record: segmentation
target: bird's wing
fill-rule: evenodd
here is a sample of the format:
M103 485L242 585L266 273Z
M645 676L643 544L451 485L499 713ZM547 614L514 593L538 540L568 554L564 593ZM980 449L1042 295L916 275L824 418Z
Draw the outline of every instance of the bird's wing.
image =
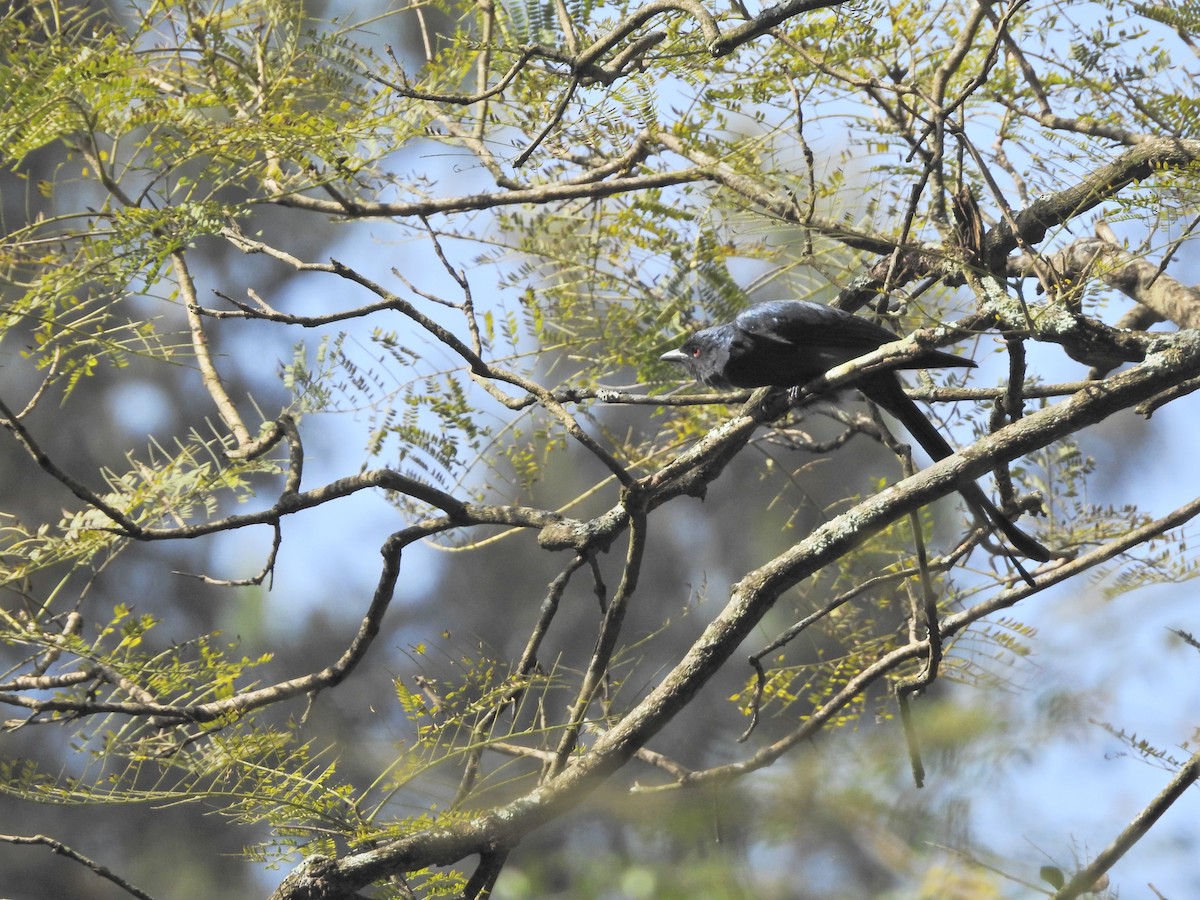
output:
M795 300L791 301L774 301L758 304L743 311L736 319L736 326L754 340L768 343L783 344L806 349L814 347L853 351L844 355L847 360L867 352L884 344L898 339L896 335L879 325L836 308L813 302Z
M778 352L789 349L808 354L814 363L818 360L827 369L870 352L887 343L899 340L899 336L874 322L836 308L808 301L785 300L766 302L750 307L738 316L735 323L748 347ZM967 358L935 350L896 366L907 369L947 367L975 367L975 363Z

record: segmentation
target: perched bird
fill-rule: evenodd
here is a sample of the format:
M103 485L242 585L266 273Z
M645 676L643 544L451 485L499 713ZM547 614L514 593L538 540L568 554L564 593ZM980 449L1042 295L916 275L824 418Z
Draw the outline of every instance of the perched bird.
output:
M772 386L793 387L807 384L833 368L898 339L896 335L879 325L841 310L811 301L770 301L747 308L731 322L702 330L687 338L679 348L662 355L661 360L682 363L695 380L720 389ZM858 376L850 385L896 418L936 462L955 453L953 448L904 391L894 370L951 367L975 367L974 361L935 349L912 359L897 361L893 367ZM976 515L1000 530L1020 555L1042 562L1049 560L1050 551L1011 522L974 482L958 489ZM1017 565L1028 582L1028 575Z

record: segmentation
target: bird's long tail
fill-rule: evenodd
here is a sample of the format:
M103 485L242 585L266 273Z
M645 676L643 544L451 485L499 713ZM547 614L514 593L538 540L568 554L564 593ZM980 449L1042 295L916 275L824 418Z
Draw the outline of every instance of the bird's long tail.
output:
M872 376L863 383L856 384L866 396L898 419L905 428L927 453L936 461L949 457L955 452L933 423L904 391L897 378L892 372L883 372ZM977 484L971 483L959 487L959 492L979 518L1000 530L1015 550L1025 557L1041 562L1051 559L1050 551L1038 541L1023 531L1000 510L995 505ZM1014 564L1028 583L1032 581L1024 570L1014 558Z

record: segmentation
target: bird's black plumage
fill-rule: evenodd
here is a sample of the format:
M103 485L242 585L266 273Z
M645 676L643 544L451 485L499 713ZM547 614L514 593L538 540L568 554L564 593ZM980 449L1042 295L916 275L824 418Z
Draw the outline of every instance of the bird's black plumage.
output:
M697 331L678 348L663 355L661 359L683 364L694 379L716 388L791 387L807 384L835 367L897 340L897 336L883 327L838 309L810 301L771 301L752 306L728 323ZM935 461L951 456L955 450L906 394L894 370L949 367L975 367L972 361L936 349L886 369L863 374L852 383L860 392L896 418ZM1018 552L1031 559L1045 561L1051 557L1047 549L1012 523L976 484L960 487L960 493L979 517L1000 529Z

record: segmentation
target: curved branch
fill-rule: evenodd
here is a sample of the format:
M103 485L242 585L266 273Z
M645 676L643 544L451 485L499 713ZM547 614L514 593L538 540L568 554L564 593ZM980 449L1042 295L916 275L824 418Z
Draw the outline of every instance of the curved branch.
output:
M16 845L41 845L50 849L53 853L70 859L83 865L100 877L109 881L138 900L154 900L153 897L114 873L108 868L55 839L41 834L30 836L0 834L0 842Z
M1079 284L1092 272L1103 282L1151 310L1164 320L1168 320L1183 328L1200 328L1200 290L1182 283L1164 273L1161 267L1133 254L1103 235L1076 239L1048 260L1058 275ZM1032 259L1023 255L1009 261L1009 272L1025 277L1032 273Z
M10 432L18 443L40 468L71 491L76 497L92 507L101 511L118 526L123 534L132 535L139 535L143 532L140 525L123 512L115 508L85 485L63 470L46 454L18 418L4 402L0 399L0 425Z
M574 62L575 72L580 73L593 65L605 52L652 18L664 12L677 11L686 13L696 20L702 31L707 45L711 48L719 42L720 34L716 21L706 8L696 0L653 0L645 5L631 12L620 24L579 53Z
M224 518L171 528L140 528L133 536L142 541L158 541L194 538L253 525L274 524L283 516L293 514L370 488L380 488L414 498L441 510L457 524L521 524L539 528L560 520L561 516L538 509L521 507L496 507L467 504L448 493L390 469L378 469L333 481L320 487L294 493L285 490L272 507L256 512L231 515Z
M788 19L802 14L843 4L847 0L785 0L764 9L754 18L731 30L710 45L710 50L715 58L727 55L738 47L768 32Z
M1148 178L1156 171L1165 168L1181 168L1200 162L1200 141L1160 137L1143 140L1111 162L1100 166L1075 185L1037 199L1016 216L1015 228L1008 222L1001 222L987 232L982 243L982 258L989 271L1004 271L1003 261L1018 245L1019 239L1036 246L1050 229L1064 224L1113 197L1121 190L1134 182Z
M411 543L456 526L449 518L439 518L415 525L391 535L381 548L384 564L368 610L348 647L334 663L316 672L207 703L180 705L157 702L140 690L132 690L136 700L122 702L83 700L57 698L46 700L0 693L0 702L31 709L36 712L67 712L79 715L98 713L117 713L135 716L150 716L152 724L160 727L179 722L209 722L336 686L349 675L363 658L379 631L382 618L390 604L399 574L402 551Z
M388 88L400 96L423 101L465 106L473 105L495 96L503 92L534 55L535 47L529 45L518 48L517 58L495 85L490 88L471 94L452 92L430 92L411 87L405 77L405 83L396 83L370 71L365 71L364 75L369 79ZM404 74L391 48L387 47L387 52L403 79Z

